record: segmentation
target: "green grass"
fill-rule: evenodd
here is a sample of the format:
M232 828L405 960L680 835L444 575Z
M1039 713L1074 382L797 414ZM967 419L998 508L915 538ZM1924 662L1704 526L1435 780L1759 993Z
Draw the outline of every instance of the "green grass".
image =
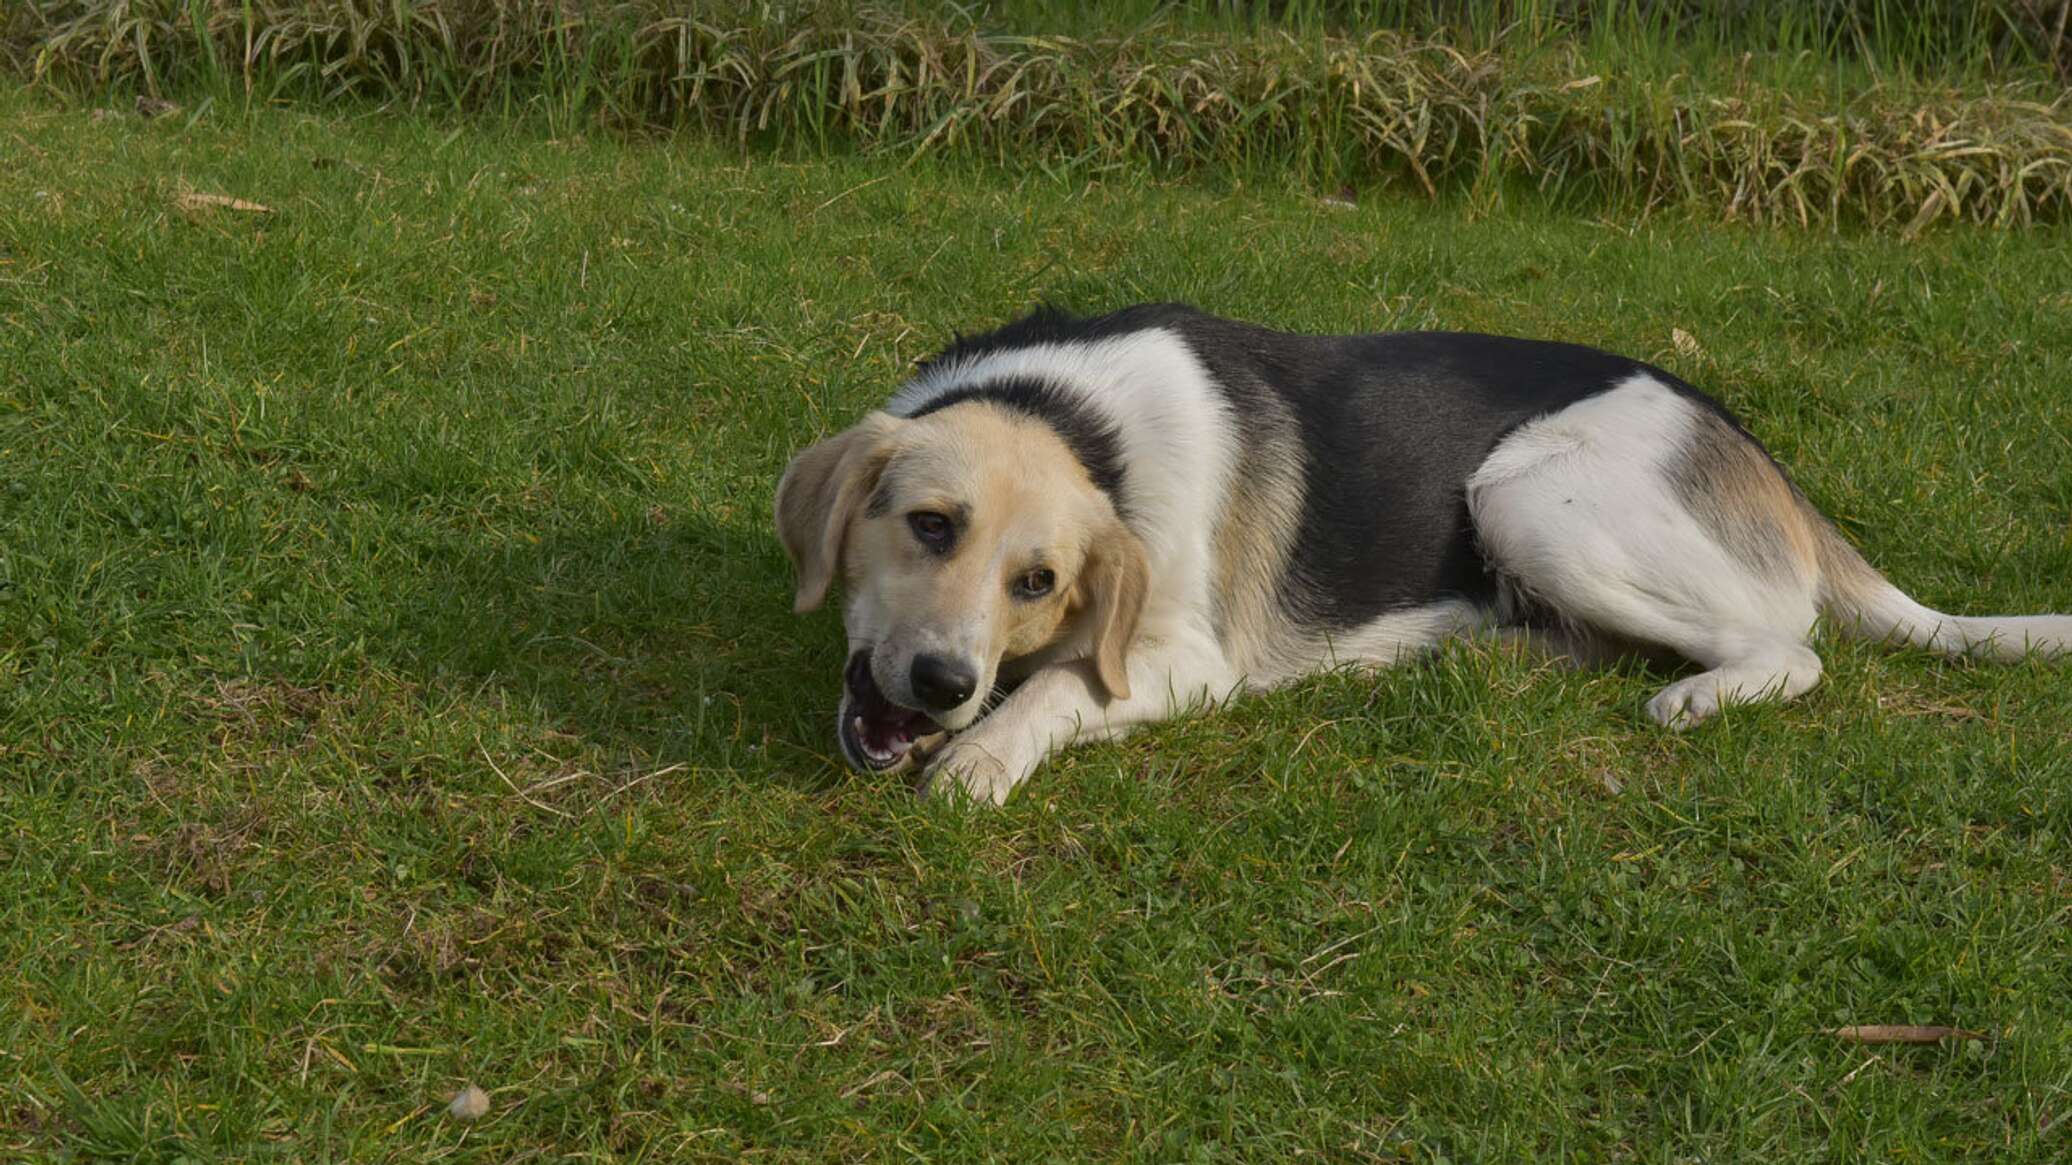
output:
M1378 677L1336 676L1053 762L1002 812L959 812L836 766L829 723L842 649L832 615L794 619L767 502L787 453L879 402L917 355L1046 297L1085 310L1163 296L1297 329L1476 328L1591 342L1659 361L1734 405L1876 561L1925 602L1973 612L2072 609L2072 232L1940 230L1917 240L1720 227L1675 214L1592 222L1518 196L1502 216L1457 198L1330 207L1293 188L1011 179L949 162L784 162L676 139L634 144L344 113L107 117L10 96L0 110L0 858L0 1155L158 1161L937 1160L2048 1161L2072 1152L2072 673L2040 664L1978 668L1828 643L1829 679L1807 698L1671 737L1640 714L1657 672L1561 673L1467 648ZM1961 1024L1992 1039L1923 1049L1846 1046L1823 1029L1900 1022ZM492 1114L462 1127L439 1109L468 1080L492 1092ZM179 208L183 191L242 196L275 213Z

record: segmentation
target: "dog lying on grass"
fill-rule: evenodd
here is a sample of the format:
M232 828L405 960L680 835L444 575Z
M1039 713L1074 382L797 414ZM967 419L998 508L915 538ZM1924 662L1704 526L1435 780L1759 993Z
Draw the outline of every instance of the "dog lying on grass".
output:
M1821 614L1847 634L1961 656L2007 659L2072 652L2072 616L1954 617L1920 606L1882 577L1813 509L1759 443L1716 401L1659 368L1580 346L1469 334L1289 335L1175 306L1146 305L1087 320L1047 311L950 346L858 424L799 453L777 487L775 525L797 572L796 610L815 609L841 574L848 650L836 731L846 759L866 771L925 763L926 787L999 803L1057 746L1101 738L1344 664L1387 665L1461 635L1491 628L1584 660L1639 647L1671 650L1703 668L1659 691L1646 711L1670 729L1698 724L1728 704L1795 697L1817 684L1823 667L1806 639Z

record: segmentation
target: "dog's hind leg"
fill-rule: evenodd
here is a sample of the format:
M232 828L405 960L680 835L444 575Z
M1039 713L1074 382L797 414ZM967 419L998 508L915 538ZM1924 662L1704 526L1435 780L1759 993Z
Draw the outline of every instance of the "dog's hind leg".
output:
M1818 684L1822 663L1805 642L1819 612L1817 541L1792 488L1752 439L1703 404L1644 374L1517 430L1500 443L1468 482L1468 501L1480 544L1491 565L1535 602L1582 628L1672 649L1707 669L1664 688L1647 706L1651 717L1677 729L1701 722L1727 704L1794 697Z

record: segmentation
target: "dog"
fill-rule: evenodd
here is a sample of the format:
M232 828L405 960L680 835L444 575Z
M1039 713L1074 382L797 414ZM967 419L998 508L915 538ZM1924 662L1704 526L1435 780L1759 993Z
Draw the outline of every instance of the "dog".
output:
M1808 637L1823 614L1845 634L1958 656L2007 660L2072 652L2072 616L1954 617L1920 606L1883 577L1812 507L1766 450L1721 404L1665 370L1585 346L1465 333L1291 335L1164 303L1084 319L1046 309L926 359L881 411L797 454L775 492L775 527L796 571L795 610L816 609L840 575L848 650L836 725L841 752L859 770L922 769L925 789L1001 803L1055 747L1109 737L1342 665L1389 666L1459 636L1488 631L1586 661L1642 650L1675 653L1701 668L1661 689L1645 710L1671 730L1699 724L1727 705L1802 695L1823 675Z

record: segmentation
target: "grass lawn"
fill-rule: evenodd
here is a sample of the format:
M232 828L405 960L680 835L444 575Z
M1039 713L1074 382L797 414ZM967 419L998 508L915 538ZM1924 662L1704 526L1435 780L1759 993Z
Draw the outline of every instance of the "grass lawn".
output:
M795 620L767 503L788 452L879 402L917 355L1046 297L1085 310L1162 297L1296 329L1470 328L1585 341L1655 360L1723 396L1883 569L1926 603L1974 613L2072 608L2072 229L1931 232L1918 241L1569 216L1521 197L1497 215L1389 197L1342 210L1295 190L1055 181L859 159L793 164L678 142L575 141L379 115L108 116L0 97L0 933L0 1157L195 1161L826 1160L2045 1161L2072 1150L2072 670L1972 667L1828 642L1829 678L1809 697L1672 737L1640 713L1663 676L1639 667L1575 675L1468 648L1378 677L1338 676L1054 761L1004 811L956 811L838 767L830 722L842 653L833 613ZM1825 1030L1865 1023L1954 1023L1990 1038L1928 1047L1851 1046ZM493 1103L473 1125L441 1110L471 1080ZM250 199L272 214L180 201L194 192Z

